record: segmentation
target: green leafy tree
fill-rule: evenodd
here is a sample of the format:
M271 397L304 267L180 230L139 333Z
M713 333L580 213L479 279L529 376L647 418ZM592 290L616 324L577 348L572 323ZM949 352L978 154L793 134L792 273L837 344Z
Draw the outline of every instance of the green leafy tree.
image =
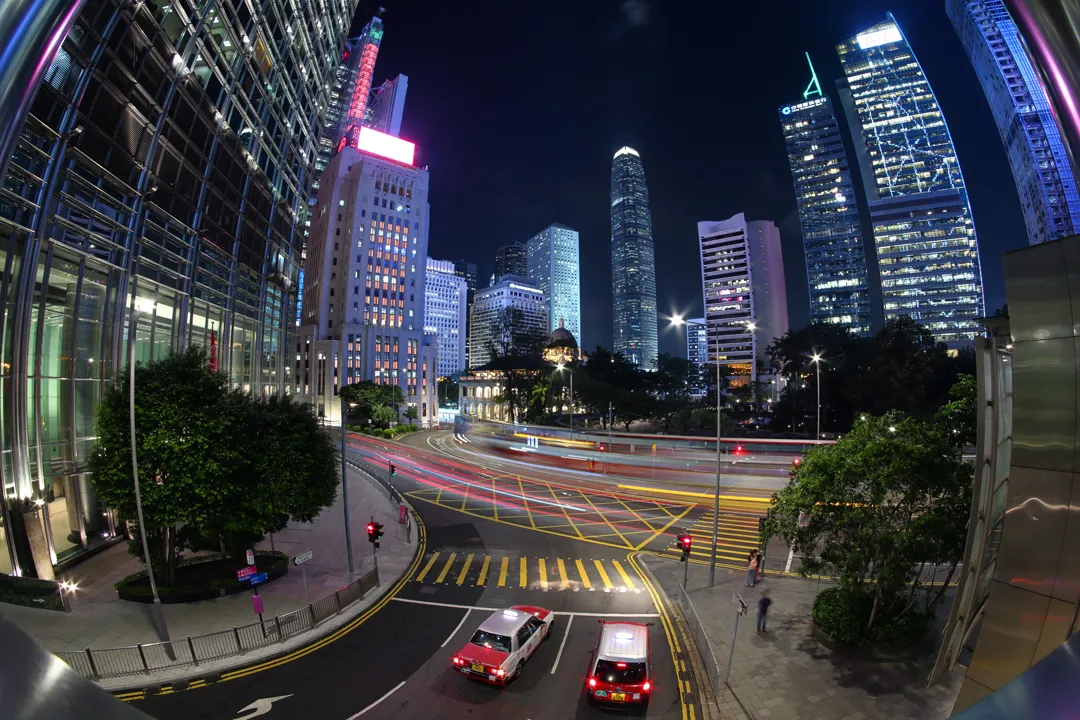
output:
M407 407L405 413L406 417L411 421L415 421L418 417L419 413L416 407L411 405Z
M937 419L949 433L950 437L963 447L973 446L976 442L977 424L977 384L976 379L973 375L961 374L949 392L950 402L946 403L938 412Z
M386 405L381 405L374 408L371 414L371 419L374 424L381 428L389 427L390 423L394 420L394 414L393 409Z
M866 417L857 422L850 433L833 446L817 447L808 452L788 486L775 495L767 516L762 539L779 534L804 559L800 571L805 575L835 573L842 591L865 594L871 601L864 631L869 634L877 617L893 621L913 610L923 588L922 571L927 564L951 566L950 577L962 555L971 496L973 469L961 459L960 449L941 425L892 412L880 417ZM933 603L928 594L924 610Z
M369 381L363 381L348 385L340 390L339 395L347 404L347 412L351 418L360 420L363 425L369 420L375 421L375 413L377 408L384 406L390 407L399 406L404 403L404 395L400 387L389 384L379 384Z

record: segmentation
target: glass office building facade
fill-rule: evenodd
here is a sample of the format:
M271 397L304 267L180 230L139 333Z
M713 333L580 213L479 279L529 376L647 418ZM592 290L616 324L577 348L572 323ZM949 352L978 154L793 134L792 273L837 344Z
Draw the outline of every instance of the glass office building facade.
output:
M527 271L531 282L542 291L548 308L549 332L553 331L562 324L570 332L581 347L579 232L556 222L530 239L527 244Z
M147 362L195 344L216 349L218 368L239 388L265 396L285 391L295 312L296 286L327 81L341 57L342 40L355 8L355 0L324 0L316 8L287 0L267 0L255 11L242 0L175 0L158 3L89 0L52 60L45 83L36 95L0 195L0 295L3 299L0 399L1 571L52 578L54 568L116 535L120 520L99 505L84 467L94 442L95 411L105 383L125 366L133 342L136 361Z
M657 313L654 247L648 192L642 161L637 151L629 147L622 147L613 156L611 176L611 234L614 336L613 348L636 365L651 369L658 354Z
M1016 25L1002 0L946 0L946 10L972 62L989 104L1006 150L1021 203L1030 245L1066 237L1080 232L1080 198L1075 177L1046 93L1020 36Z
M968 344L982 329L974 320L984 315L983 291L976 235L966 188L946 121L926 77L894 18L890 14L887 19L837 46L846 80L841 85L841 98L853 136L870 213L879 268L885 319L907 315L929 328L938 340L954 346Z
M843 326L859 336L869 335L871 323L870 298L862 234L850 166L833 106L827 95L780 107L779 116L787 149L801 225L810 299L810 321Z

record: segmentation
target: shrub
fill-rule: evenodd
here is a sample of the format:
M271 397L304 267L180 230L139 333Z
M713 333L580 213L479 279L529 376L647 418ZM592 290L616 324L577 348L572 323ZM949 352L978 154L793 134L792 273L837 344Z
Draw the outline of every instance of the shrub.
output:
M871 631L871 640L873 644L889 646L897 648L906 648L917 644L926 634L934 616L932 612L912 608L902 615L877 619Z
M415 424L411 424L410 426L409 424L409 430L413 432L415 432L419 430L419 426Z
M831 587L820 592L813 603L812 618L816 626L834 640L853 645L861 645L866 639L866 628L873 605L873 599L864 592Z

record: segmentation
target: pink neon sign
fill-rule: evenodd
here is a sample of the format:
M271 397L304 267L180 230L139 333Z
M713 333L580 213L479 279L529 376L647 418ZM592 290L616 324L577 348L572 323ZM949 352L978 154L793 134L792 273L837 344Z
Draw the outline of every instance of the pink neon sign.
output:
M359 150L413 166L415 153L415 144L367 127L361 127L356 145Z

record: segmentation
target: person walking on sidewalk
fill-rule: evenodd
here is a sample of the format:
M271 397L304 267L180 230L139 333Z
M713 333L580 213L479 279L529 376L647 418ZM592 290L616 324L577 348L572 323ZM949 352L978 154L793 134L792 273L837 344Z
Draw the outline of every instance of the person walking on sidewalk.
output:
M754 549L748 554L747 576L745 585L748 587L752 587L756 584L757 568L758 570L759 560L758 551Z
M758 603L757 618L755 634L759 634L767 632L766 628L767 614L769 608L772 602L769 596L769 589L763 591Z

